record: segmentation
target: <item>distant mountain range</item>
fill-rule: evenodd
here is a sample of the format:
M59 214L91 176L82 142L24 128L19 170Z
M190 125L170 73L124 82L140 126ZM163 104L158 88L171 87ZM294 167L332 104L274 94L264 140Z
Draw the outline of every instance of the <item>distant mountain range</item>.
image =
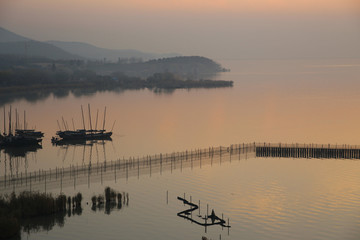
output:
M94 46L87 43L77 42L52 41L44 42L33 40L17 34L0 27L0 54L17 55L31 57L43 57L56 60L82 59L95 60L103 60L115 62L119 59L141 59L145 60L156 59L166 57L172 57L179 56L179 54L172 53L168 54L162 54L148 53L135 50L119 50L107 49Z
M71 54L63 49L57 47L50 44L37 41L33 41L24 41L4 42L0 42L0 54L16 55L30 57L42 57L55 60L59 60L64 59L64 60L73 59L84 59L83 57Z
M167 54L163 54L147 53L135 50L116 50L97 47L88 43L76 42L52 41L48 41L47 43L51 44L66 51L71 52L77 55L84 57L88 59L94 59L92 60L99 59L104 60L104 59L112 61L118 61L119 58L140 58L144 60L156 59L161 58L165 58L179 56L179 54L173 53Z
M31 39L24 37L9 31L5 29L0 27L0 43L13 42L31 41Z

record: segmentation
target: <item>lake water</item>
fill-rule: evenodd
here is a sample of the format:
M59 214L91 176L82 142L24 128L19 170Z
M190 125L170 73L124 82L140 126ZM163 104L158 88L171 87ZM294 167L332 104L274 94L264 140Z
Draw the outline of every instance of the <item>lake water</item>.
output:
M233 71L219 75L217 79L234 80L234 88L182 90L170 92L153 92L149 90L101 92L85 94L76 93L51 95L40 98L16 98L11 100L12 107L21 113L26 110L28 125L45 132L42 148L23 157L1 153L0 177L34 171L109 161L154 154L174 152L247 142L358 144L360 97L359 89L360 59L337 59L333 60L270 60L256 61L220 60L223 66ZM127 192L130 197L129 205L113 211L109 215L101 211L92 211L90 206L83 204L83 214L66 217L62 226L56 225L49 231L41 230L28 234L23 232L23 239L199 239L203 236L216 239L243 239L360 239L360 162L355 160L333 159L308 159L262 158L249 155L236 161L230 161L229 156L224 156L224 162L171 170L142 176L106 180L89 185L80 183L75 186L65 186L62 190L66 195L82 191L85 201L90 201L91 195L102 193L105 186L110 186L119 191ZM80 105L84 107L87 126L88 122L87 104L91 105L93 126L96 121L96 110L100 109L98 125L102 124L103 108L107 106L106 128L110 130L115 120L113 141L76 146L52 146L50 139L58 129L57 120L62 121L62 116L72 129L72 118L76 129L82 127ZM184 194L195 202L202 201L201 215L206 211L206 203L218 214L223 213L225 219L229 218L231 227L229 231L218 226L204 228L176 216L176 213L187 208L175 198ZM60 188L48 189L49 192L60 193ZM165 196L168 190L169 196L168 203ZM5 101L7 109L10 103Z

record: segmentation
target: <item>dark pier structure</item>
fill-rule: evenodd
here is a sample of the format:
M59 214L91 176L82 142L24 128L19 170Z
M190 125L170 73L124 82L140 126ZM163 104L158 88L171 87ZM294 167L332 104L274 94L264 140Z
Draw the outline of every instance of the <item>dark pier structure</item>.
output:
M265 143L263 144L256 144L256 157L271 157L294 158L324 158L347 159L360 159L360 146L346 145L315 144L283 144L281 143L277 144L273 144Z

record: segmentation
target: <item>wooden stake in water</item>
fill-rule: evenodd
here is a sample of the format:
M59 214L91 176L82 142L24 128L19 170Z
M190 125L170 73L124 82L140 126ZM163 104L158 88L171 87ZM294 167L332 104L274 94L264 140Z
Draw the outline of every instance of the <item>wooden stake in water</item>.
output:
M221 217L222 221L224 219L223 214L222 212L222 219ZM222 225L222 229L223 231L223 227Z
M88 188L90 188L90 166L88 169Z
M45 179L45 194L46 192L46 171L44 175Z
M207 215L205 218L205 233L207 233Z
M200 199L199 201L199 216L200 214Z
M230 225L229 222L229 217L228 219L228 236L229 234Z

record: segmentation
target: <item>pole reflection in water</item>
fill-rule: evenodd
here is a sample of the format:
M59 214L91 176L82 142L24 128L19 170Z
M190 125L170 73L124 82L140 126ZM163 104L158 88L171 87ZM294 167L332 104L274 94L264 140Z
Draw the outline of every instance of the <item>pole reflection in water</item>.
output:
M98 212L96 211L102 212L102 210L105 214L109 215L115 210L120 210L124 207L128 207L129 205L129 193L125 192L119 192L114 190L109 187L105 187L105 195L100 194L96 196L97 195L93 195L91 198L92 203L91 210L94 212Z
M33 160L36 160L36 154L38 150L42 148L42 146L40 145L32 145L34 146L18 147L4 147L0 148L0 155L3 159L3 168L4 170L3 175L4 173L3 178L8 178L12 179L16 177L22 179L23 175L22 169L24 170L26 175L28 169L29 163L28 158L29 160L29 154Z
M192 168L199 167L222 161L230 161L230 155L246 155L255 156L255 145L252 143L243 145L232 145L228 147L222 147L194 150L181 153L162 154L153 156L146 156L139 158L119 159L114 161L107 161L105 153L104 156L104 162L98 162L93 165L89 156L89 164L72 164L68 167L57 167L54 169L34 171L20 176L6 175L0 178L0 192L5 192L30 190L31 191L42 191L45 189L59 189L60 193L65 186L73 186L75 190L77 185L87 184L89 189L92 182L100 182L102 185L104 181L115 181L121 178L139 177L143 175L151 176L156 173L160 174L165 171L171 172L185 168ZM30 182L30 186L23 183ZM104 153L106 152L104 147L103 149ZM177 167L181 164L181 168Z
M203 218L201 214L197 215L197 216L199 220L193 219L192 212L198 209L200 213L199 205L192 203L191 196L190 197L190 202L185 199L185 198L178 197L176 198L181 201L185 204L183 205L188 205L191 207L188 209L177 213L177 216L181 217L199 225L205 227L205 231L206 231L206 227L215 225L219 225L223 227L229 228L231 227L230 225L226 225L226 221L225 221L222 213L222 218L218 217L215 213L214 208L212 211L210 215L205 215ZM207 222L208 218L212 222ZM204 222L199 222L201 221L206 221Z

